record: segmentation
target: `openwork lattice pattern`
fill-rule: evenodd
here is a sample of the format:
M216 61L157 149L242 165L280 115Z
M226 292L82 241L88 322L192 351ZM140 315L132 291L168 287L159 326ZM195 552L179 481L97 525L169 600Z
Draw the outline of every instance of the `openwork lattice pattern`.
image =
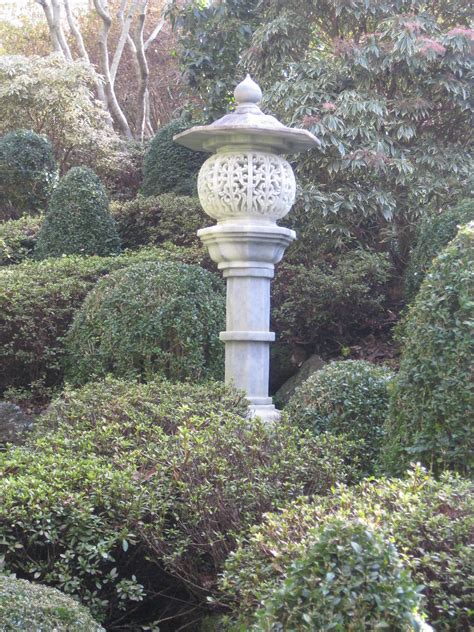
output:
M219 153L212 156L201 167L198 179L198 190L201 203L206 213L217 220L229 219L235 217L249 216L276 220L286 215L294 202L296 185L292 169L288 162L279 156L262 152L251 151L239 153Z

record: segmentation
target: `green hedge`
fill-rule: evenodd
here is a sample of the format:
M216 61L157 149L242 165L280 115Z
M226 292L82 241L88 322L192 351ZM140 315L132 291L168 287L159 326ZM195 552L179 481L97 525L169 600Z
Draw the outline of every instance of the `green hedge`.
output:
M155 196L172 191L182 195L194 195L196 190L196 176L201 166L208 156L202 152L197 152L186 148L173 141L173 136L193 126L182 119L175 119L159 130L150 143L144 159L142 193L146 196Z
M212 221L204 214L197 197L182 196L168 193L157 196L147 197L140 195L128 202L115 202L111 204L111 211L116 223L123 247L134 249L143 245L156 245L169 241L177 245L187 246L199 243L196 233L198 229L205 227Z
M280 630L294 630L300 632L346 630L365 632L369 630L386 629L401 632L419 632L421 622L418 611L420 595L409 574L403 567L395 547L368 524L361 521L349 521L333 517L309 533L309 541L287 570L286 577L276 589L264 598L262 606L257 612L255 625L251 628L256 632L276 632Z
M113 219L108 210L109 203L106 191L99 178L91 169L84 167L74 167L61 179L52 196L46 212L45 220L39 233L35 252L35 256L40 259L71 254L96 255L104 256L116 254L120 251L120 240Z
M474 223L463 229L434 262L421 287L399 331L402 344L400 369L393 384L389 416L381 459L382 465L388 472L398 473L404 469L410 461L419 461L438 472L448 468L467 473L472 472L474 464L474 428L472 413L474 402L472 380L474 301Z
M417 227L414 246L411 251L408 265L405 274L404 280L406 297L411 300L416 294L433 261L456 235L460 226L474 220L474 200L464 200L453 208L449 208L435 214L425 215Z
M32 384L51 386L59 385L62 381L64 348L63 339L76 311L99 278L111 272L142 261L179 260L196 261L196 252L178 248L150 249L111 258L71 256L37 262L30 262L0 269L0 364L2 368L0 375L0 393L9 388L30 388Z
M32 216L26 215L16 220L10 220L0 223L0 267L19 263L31 257L35 248L38 234L44 220L44 216Z
M28 130L17 130L0 137L0 180L2 184L0 191L0 208L4 209L4 216L0 216L0 220L15 218L20 214L44 210L51 194L57 178L57 168L51 144L46 138Z
M353 476L348 462L351 446L334 438L303 436L294 428L283 423L271 430L258 420L246 419L247 404L242 395L218 382L203 385L175 384L159 381L138 385L110 379L76 391L68 389L38 421L28 445L0 455L0 537L4 542L6 569L57 587L76 596L90 607L97 619L111 626L124 615L123 610L136 611L137 622L158 619L157 608L172 614L198 604L205 608L206 596L215 592L217 576L240 534L262 518L263 514L303 494L326 493L332 485Z
M99 282L87 297L74 319L66 338L66 378L76 386L110 373L120 377L149 379L156 375L175 380L217 378L223 376L224 350L218 334L225 326L225 298L224 285L219 277L196 266L173 262L143 262L116 272Z
M378 320L383 316L386 287L389 278L390 266L386 254L357 250L348 252L333 260L307 267L302 264L290 264L282 263L278 268L272 291L272 311L273 327L283 342L309 346L318 351L325 350L339 350L340 345L352 341L359 331L376 329Z
M386 368L377 366L365 361L349 361L334 362L316 372L298 388L290 400L285 410L291 421L299 427L310 429L313 433L329 432L339 435L343 435L353 440L360 441L359 466L366 475L372 473L381 445L383 425L388 414L389 393L388 386L393 378L393 373Z
M288 570L294 560L303 557L313 529L322 527L334 518L346 520L362 520L372 525L376 531L395 544L403 562L417 584L424 587L422 607L427 613L427 619L437 632L462 632L474 624L471 578L474 559L472 536L474 526L474 484L446 472L438 481L418 467L403 479L391 479L366 480L354 487L338 486L326 497L313 502L299 501L289 505L283 512L266 516L262 524L252 528L235 553L229 557L222 580L220 602L227 602L233 613L232 620L239 620L244 625L251 621L262 600L273 593L287 576Z
M101 626L94 622L88 611L73 599L52 588L7 576L0 575L0 623L2 632L105 632Z

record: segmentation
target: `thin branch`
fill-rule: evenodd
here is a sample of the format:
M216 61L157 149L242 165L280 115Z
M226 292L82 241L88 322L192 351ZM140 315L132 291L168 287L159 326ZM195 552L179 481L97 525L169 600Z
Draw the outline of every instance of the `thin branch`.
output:
M59 0L51 0L52 11L54 26L56 31L56 35L65 57L67 60L72 61L72 55L64 33L62 25L61 10L61 6Z
M133 19L138 7L138 0L132 0L131 6L125 19L124 16L124 4L127 5L123 1L117 17L121 18L122 28L111 65L110 73L112 82L114 83L124 48L128 38Z

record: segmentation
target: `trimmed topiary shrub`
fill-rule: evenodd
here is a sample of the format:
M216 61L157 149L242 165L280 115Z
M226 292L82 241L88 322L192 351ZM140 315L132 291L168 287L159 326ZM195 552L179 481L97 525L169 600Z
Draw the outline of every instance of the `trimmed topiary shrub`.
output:
M196 189L196 177L201 166L207 157L206 153L193 151L174 142L172 137L192 126L181 119L176 119L161 128L153 138L145 155L143 169L143 177L142 193L146 196L155 196L172 191L181 195L195 195Z
M44 220L44 216L32 216L26 215L16 220L9 220L0 224L0 267L18 263L32 256L36 243L38 234Z
M37 262L29 262L0 269L0 364L2 368L0 375L0 394L8 388L30 388L35 384L35 390L40 391L42 386L56 386L62 383L64 346L63 339L76 311L99 278L113 271L144 261L175 260L196 261L197 255L193 250L176 248L150 249L110 258L71 256Z
M17 632L21 630L30 630L30 632L79 632L105 632L103 627L94 621L88 611L73 599L63 594L58 590L12 577L0 575L0 622L3 632Z
M342 343L350 342L358 333L376 328L377 324L384 312L385 288L389 278L390 264L385 254L359 250L348 252L334 260L307 267L301 264L281 264L278 269L272 291L272 312L273 326L283 343L305 345L317 351L326 350L339 350Z
M38 420L27 445L0 455L0 531L7 570L54 585L80 598L108 628L135 622L157 621L158 615L174 616L199 604L204 617L206 596L215 593L217 576L238 537L270 511L303 494L309 495L325 493L338 481L351 480L350 444L332 437L311 437L284 423L270 430L259 420L247 420L247 403L242 394L217 382L198 385L157 381L141 384L109 379L77 390L68 389Z
M50 142L46 138L28 130L17 130L0 137L0 208L4 209L5 215L0 220L18 217L20 214L44 210L57 180L57 168Z
M395 544L403 564L410 571L415 582L424 587L422 607L427 613L427 619L437 632L463 632L473 624L471 573L474 561L472 538L474 526L474 483L446 472L438 481L418 467L402 480L366 480L353 487L339 485L326 497L309 502L302 500L292 503L282 513L266 515L261 525L253 527L235 552L227 559L225 572L220 582L221 592L219 603L227 602L233 613L232 620L239 620L247 630L264 597L277 590L286 577L292 562L303 557L313 529L323 526L334 517L345 520L362 520L372 525L376 531Z
M118 253L120 249L120 240L112 217L109 212L107 194L100 180L91 169L84 167L74 167L60 181L51 198L42 228L39 234L35 253L37 258L41 259L69 254L99 255L104 256Z
M121 377L149 379L156 375L175 380L191 379L198 380L221 376L223 372L223 346L219 339L219 333L225 326L225 300L224 285L219 277L196 266L170 262L151 262L136 265L115 273L97 284L74 319L66 339L67 358L66 377L72 383L78 385L110 373Z
M465 473L471 472L474 464L474 454L472 413L474 401L472 383L472 359L474 350L472 324L474 320L474 223L463 229L435 261L406 317L399 332L402 343L400 369L393 386L381 460L382 465L388 472L397 473L402 471L410 461L419 461L436 472L448 468Z
M21 579L0 575L0 620L2 632L17 632L21 630L33 632L83 632L105 632L103 628L94 621L87 609L68 596L53 588L32 583Z
M128 202L122 203L112 203L111 212L115 219L118 231L124 248L135 249L140 246L152 244L156 245L169 241L177 245L184 246L200 244L196 234L197 230L205 226L210 222L201 207L197 197L179 196L172 193L168 193L159 196L147 197L140 195Z
M360 466L364 473L371 473L381 447L382 429L388 413L389 392L388 387L393 377L393 373L384 367L374 365L368 362L347 360L331 363L309 377L296 391L284 411L297 427L310 429L314 433L329 432L359 441L360 450L359 454Z
M411 252L404 280L406 297L410 300L416 295L425 276L432 264L434 259L448 244L457 234L459 227L474 220L474 200L467 199L461 202L453 208L449 208L436 214L425 215L418 225L415 240L415 244Z
M401 632L419 632L421 619L418 614L420 595L407 570L403 568L395 547L368 524L361 521L347 521L337 518L330 518L322 525L310 532L306 546L292 562L286 572L285 580L263 599L263 605L256 614L256 621L252 629L256 632L275 632L279 630L317 631L346 630L364 632L368 630L385 629Z

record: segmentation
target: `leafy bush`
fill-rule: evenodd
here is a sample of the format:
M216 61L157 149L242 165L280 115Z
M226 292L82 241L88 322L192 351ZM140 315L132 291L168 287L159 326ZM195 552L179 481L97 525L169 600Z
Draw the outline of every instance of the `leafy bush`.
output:
M2 367L0 374L0 394L7 388L31 387L32 383L54 386L61 383L63 374L63 338L73 318L75 312L98 279L112 271L143 261L172 260L188 259L188 251L180 248L158 250L150 248L140 252L109 258L71 256L37 262L29 262L0 269L0 363ZM196 257L192 251L191 261Z
M446 472L438 481L419 468L410 472L404 480L366 480L353 487L338 485L328 497L311 502L300 500L289 505L283 512L266 516L262 524L254 527L226 563L226 569L220 584L223 594L237 618L244 622L250 621L264 596L277 589L293 560L300 558L311 540L312 529L324 525L334 517L346 520L362 520L373 525L375 530L396 545L403 563L410 571L417 584L424 586L422 606L431 625L439 632L462 632L474 623L470 579L473 563L472 534L474 526L474 484Z
M143 180L142 191L145 196L156 196L173 190L176 194L187 195L194 195L196 188L196 176L201 166L206 159L206 154L188 149L174 142L172 137L192 126L181 119L176 119L161 128L153 138L145 155L143 170L144 179Z
M379 452L382 436L382 428L388 413L388 386L394 375L386 368L377 366L365 361L353 361L349 360L331 363L313 374L298 388L285 409L291 421L299 427L309 429L314 433L328 432L349 437L360 442L360 465L366 473L371 473Z
M263 632L282 630L315 631L348 630L359 632L381 628L400 631L419 630L419 618L417 614L420 596L408 572L404 569L394 546L386 540L369 525L360 521L353 522L332 518L310 533L308 542L304 549L289 566L285 580L264 599L262 607L257 613L253 630Z
M28 630L32 632L86 632L104 632L103 628L94 622L88 611L73 599L52 588L31 583L27 581L0 575L0 620L3 632L16 632L20 630Z
M473 395L471 376L473 349L472 324L474 317L473 293L474 289L474 223L460 231L458 235L440 255L425 278L400 330L402 341L400 370L394 382L390 402L390 412L386 427L386 437L381 455L382 466L389 472L400 472L414 459L437 471L448 468L467 473L472 471L474 463L472 411Z
M99 255L104 256L118 253L120 249L120 242L113 219L109 212L107 194L100 180L91 169L83 167L74 167L60 181L52 196L39 236L35 253L38 259L71 254Z
M347 463L352 446L331 437L310 437L284 423L270 430L258 420L246 420L247 402L242 395L220 383L197 385L157 381L141 384L110 379L75 391L68 388L37 422L28 446L0 455L0 535L4 541L6 569L62 588L90 606L97 619L110 624L124 616L123 610L138 607L137 617L153 617L158 609L178 607L183 598L187 603L185 609L214 590L218 574L238 535L260 520L263 514L302 494L326 493L334 483L352 478L352 469Z
M19 214L38 211L45 208L57 178L57 168L50 143L46 138L28 130L17 130L0 137L0 174L2 184L0 188L0 206L7 210L8 216L0 218L5 219L14 218Z
M274 327L284 342L310 345L318 350L337 347L342 343L350 341L359 330L373 328L377 319L383 314L384 286L388 280L390 267L386 255L358 250L341 255L338 260L308 267L300 265L282 263L278 269L273 288L273 315Z
M196 235L197 230L209 224L209 219L202 210L198 199L194 197L180 196L170 193L152 197L139 196L128 202L111 204L111 212L115 219L123 247L132 249L144 245L152 244L156 245L166 241L179 245L194 245L199 241Z
M474 220L474 200L465 200L456 206L435 214L427 215L422 219L417 227L417 233L414 247L411 252L404 280L406 297L411 300L416 294L435 257L440 253L457 234L459 226Z
M9 220L0 224L0 267L18 263L30 257L33 253L36 243L38 234L44 220L44 216L32 216L26 215L16 220Z
M77 385L109 373L130 378L142 377L149 380L154 374L176 380L190 378L197 380L220 376L223 371L223 346L219 339L219 331L225 327L225 297L222 282L219 277L196 266L170 262L145 262L116 272L97 284L88 296L73 322L66 338L67 359L66 376L71 382Z

